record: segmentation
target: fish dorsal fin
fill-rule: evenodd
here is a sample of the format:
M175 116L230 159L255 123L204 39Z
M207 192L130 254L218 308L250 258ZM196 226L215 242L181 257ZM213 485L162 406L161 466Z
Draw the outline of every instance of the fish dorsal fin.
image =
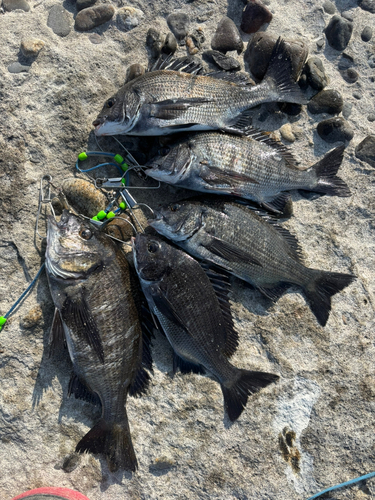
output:
M219 71L216 71L205 74L205 76L213 78L231 82L236 84L238 85L247 86L251 86L254 84L253 83L246 74L240 72L236 72L232 73L233 72Z
M180 72L192 74L197 74L204 68L201 64L189 57L184 57L176 59L173 59L172 56L165 57L161 55L155 63L148 71L151 72L162 70L167 70Z
M225 347L223 354L229 358L234 354L238 346L239 340L238 332L235 330L229 300L229 293L231 288L229 275L220 269L207 263L201 263L201 266L204 270L212 285L219 302L220 308L222 312L225 323L226 336Z
M72 373L69 383L68 390L68 397L74 394L76 398L89 402L95 405L100 405L101 403L99 396L95 393L90 390L78 377L75 373Z
M57 352L62 349L66 348L66 342L64 330L59 310L56 307L55 310L52 324L49 337L49 356Z

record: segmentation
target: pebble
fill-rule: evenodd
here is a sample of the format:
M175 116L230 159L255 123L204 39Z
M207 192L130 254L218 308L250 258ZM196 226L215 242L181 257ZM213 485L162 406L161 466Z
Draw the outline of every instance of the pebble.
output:
M176 52L177 48L177 41L173 33L168 33L165 40L161 50L164 54L171 55L172 55Z
M86 31L90 30L107 22L111 20L115 12L114 6L107 4L100 4L102 5L95 6L91 8L87 8L80 11L77 15L75 21L75 29L82 31Z
M371 54L368 59L368 63L370 67L370 68L374 69L375 67L375 55Z
M96 33L93 33L88 35L88 39L89 39L91 43L95 44L99 44L102 43L103 39L100 35Z
M142 65L138 63L135 63L130 66L127 68L125 83L126 83L144 74L145 73L145 69Z
M375 113L372 113L368 115L367 120L371 122L374 122L375 120Z
M325 28L325 32L329 45L333 48L339 51L344 50L347 46L351 37L353 29L353 24L345 19L338 15L334 15L331 19L327 27Z
M363 9L372 13L375 13L375 0L358 0L358 3L359 7Z
M343 104L342 114L345 119L348 119L352 111L353 105L352 103L347 102Z
M342 17L350 22L353 22L354 18L353 20L353 14L349 11L345 11L341 13L341 15Z
M188 48L189 54L192 55L197 54L205 40L205 37L202 28L198 28L186 37L186 44Z
M154 28L150 28L147 33L146 40L146 45L150 48L151 54L153 58L158 58L161 52L163 45L162 36L161 32L160 32Z
M254 34L251 41L248 46L244 55L244 60L248 63L250 71L256 79L261 80L265 75L273 49L278 37L276 35L263 32ZM306 44L299 40L285 39L286 45L286 49L290 56L292 63L292 77L296 80L299 78L305 63L308 53L308 49Z
M352 94L354 98L357 98L355 99L360 100L362 98L362 94L360 92L356 91L354 92L352 93L354 94Z
M104 194L100 191L91 183L85 180L78 178L72 178L64 179L62 188L68 202L77 212L89 217L92 217L105 208L107 204L107 200Z
M67 11L59 4L55 4L50 9L47 21L47 26L50 27L55 34L61 37L65 37L70 33L71 29L71 19Z
M365 42L367 42L371 40L372 36L372 30L370 26L366 26L363 30L361 34L361 39Z
M142 10L128 6L126 6L119 9L117 15L117 23L120 29L125 31L129 31L139 25L144 18L144 14Z
M359 75L356 70L352 69L354 68L349 68L340 72L343 78L346 82L351 84L356 82L358 80L359 76Z
M308 82L313 89L317 90L321 90L328 85L328 77L326 76L322 61L318 57L314 56L307 61L305 68L306 73Z
M220 21L211 42L211 49L219 51L225 53L229 51L237 50L238 54L242 52L243 48L243 42L241 38L240 34L235 24L231 19L227 17L223 17Z
M339 141L343 142L351 140L354 136L354 132L350 124L344 118L340 117L336 117L321 121L317 126L317 131L319 135L325 142L329 143L333 143Z
M20 322L20 326L23 328L30 329L35 327L41 320L43 316L42 313L42 309L40 305L35 306L35 307L28 311L28 313L22 318Z
M312 114L326 113L333 114L337 114L341 112L343 107L343 100L341 94L336 90L328 89L330 90L323 90L314 96L308 103L307 108Z
M212 50L204 51L204 55L208 57L212 60L222 69L228 71L233 70L238 71L241 67L240 62L234 58L223 54L221 52Z
M172 32L176 38L179 42L183 40L186 36L188 32L188 26L190 22L189 16L185 13L181 12L175 12L170 14L167 18L167 23Z
M271 22L272 18L272 14L266 6L259 0L249 0L246 6L243 11L242 16L241 25L240 27L242 31L249 34L257 32L263 24Z
M45 43L44 41L37 39L29 39L27 40L23 40L22 39L20 48L22 53L25 57L36 57L42 49L44 47Z
M76 3L76 7L78 11L79 11L92 6L96 3L97 0L77 0Z
M371 136L369 135L355 147L355 156L361 160L364 161L370 165L375 168L375 136Z
M22 64L18 62L13 62L15 63L11 63L8 67L8 71L11 73L15 73L28 72L30 68L30 65L22 65Z
M18 10L22 10L26 12L30 11L30 7L27 1L25 0L3 0L3 4L4 10L9 12L11 11Z
M335 6L331 1L327 0L325 0L323 4L323 8L326 13L330 14L334 14L336 10Z
M296 139L296 137L293 132L292 127L290 123L285 123L280 129L280 133L283 138L289 142L293 143Z

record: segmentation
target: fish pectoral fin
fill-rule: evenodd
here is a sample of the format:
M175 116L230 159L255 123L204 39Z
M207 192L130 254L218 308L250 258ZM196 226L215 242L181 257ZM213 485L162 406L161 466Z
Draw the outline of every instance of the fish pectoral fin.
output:
M83 400L91 403L97 406L101 404L99 396L95 393L90 390L78 377L75 373L72 373L69 383L68 390L68 398L73 394L75 395L75 398Z
M205 248L215 254L222 258L231 262L235 262L242 263L244 262L263 267L260 261L258 260L249 253L242 249L225 241L215 237L211 237L211 241L207 244L204 245Z
M178 370L179 369L182 374L194 373L199 374L204 374L206 373L203 366L194 363L190 361L188 361L181 357L174 351L173 352L173 374L175 374Z
M49 356L62 349L66 348L66 342L64 330L62 321L61 316L59 311L56 307L55 310L52 324L49 337Z
M167 318L179 327L186 330L184 323L180 316L162 289L157 285L153 285L150 290L151 292L152 298L158 310Z
M214 100L210 98L177 98L157 102L150 105L150 116L156 118L167 120L172 120L178 118L187 110L192 107L197 107L212 101Z
M82 294L75 297L74 298L66 297L61 312L62 320L68 325L73 324L78 334L81 335L94 350L103 364L104 362L104 353L99 331L95 320L83 295Z
M209 167L204 169L204 171L200 173L200 177L206 182L211 185L219 185L224 184L229 186L234 189L240 184L245 183L260 184L256 180L246 175L233 172L226 171L216 167Z

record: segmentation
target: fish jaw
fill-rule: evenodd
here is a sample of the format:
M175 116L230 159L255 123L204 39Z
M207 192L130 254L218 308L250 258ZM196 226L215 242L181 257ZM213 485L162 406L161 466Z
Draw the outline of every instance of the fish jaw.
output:
M95 128L94 133L97 137L106 136L119 135L126 134L130 131L132 127L129 127L128 123L124 122L113 121L105 120L101 121L101 123L99 119L93 122Z

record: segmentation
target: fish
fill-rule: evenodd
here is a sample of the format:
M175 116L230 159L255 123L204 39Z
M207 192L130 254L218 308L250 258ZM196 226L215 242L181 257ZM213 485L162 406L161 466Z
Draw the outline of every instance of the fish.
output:
M331 297L346 287L355 279L355 275L320 270L306 267L303 262L302 253L297 240L288 230L278 224L276 219L263 210L255 210L236 202L219 199L211 200L193 199L165 205L154 210L155 218L148 221L150 226L193 256L218 266L226 271L251 284L271 300L276 301L289 285L297 285L301 287L313 313L320 325L326 326L331 308Z
M233 326L228 299L228 283L223 276L213 270L205 272L196 260L181 250L155 236L148 234L138 234L133 240L133 252L136 270L151 311L157 317L174 352L174 374L179 367L182 373L192 372L197 373L209 372L220 384L224 400L224 406L230 420L234 421L240 416L246 405L249 396L278 379L277 375L265 372L253 371L237 368L228 360L236 350L238 343L238 335Z
M286 191L301 190L342 197L347 197L351 195L349 187L341 178L336 175L343 159L344 145L338 147L327 153L323 158L308 169L302 170L298 168L292 154L285 146L250 127L245 127L243 131L244 135L225 134L220 132L205 132L190 134L162 148L157 156L146 163L146 174L154 179L178 186L201 192L231 195L254 201L271 211L278 212L285 201Z
M74 393L77 397L91 401L100 401L102 409L101 418L76 446L76 452L88 452L105 455L111 472L120 469L132 471L137 470L137 461L132 442L126 408L127 395L140 395L146 390L150 379L146 366L150 369L150 362L145 360L148 355L137 306L134 298L137 294L125 255L120 248L108 236L85 220L64 209L59 222L50 215L48 222L46 257L46 268L49 285L55 308L54 318L50 336L51 350L56 350L66 343L73 365L74 373L69 385L69 394Z
M219 72L203 75L194 74L202 68L193 64L183 65L173 62L146 73L129 82L119 89L117 93L108 99L93 124L97 136L122 134L131 135L167 135L178 132L224 129L222 130L236 130L236 123L244 117L249 109L261 103L277 101L305 104L308 102L291 76L291 61L283 40L279 39L275 45L265 78L259 85L250 86L249 81L240 75L224 72Z

